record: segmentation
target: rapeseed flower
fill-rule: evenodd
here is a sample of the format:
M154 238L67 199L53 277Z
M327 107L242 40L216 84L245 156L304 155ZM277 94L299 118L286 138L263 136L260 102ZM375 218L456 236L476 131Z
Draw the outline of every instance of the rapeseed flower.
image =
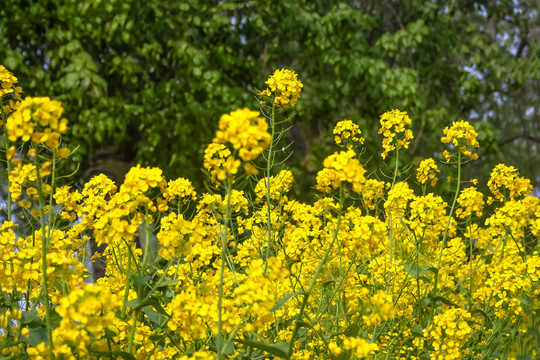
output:
M436 174L439 173L439 170L436 163L432 158L428 158L421 161L421 162L417 170L416 177L418 182L423 185L428 181L431 180L430 184L433 188L436 184L438 179Z
M458 148L461 154L474 160L478 159L478 155L468 149L471 147L476 149L480 146L477 140L478 135L470 123L463 120L459 122L453 122L452 127L445 127L444 132L443 130L445 136L441 138L441 143L452 143L454 147ZM446 149L443 154L447 162L449 162L451 158L450 154Z
M365 142L365 138L360 136L361 135L361 131L358 125L354 123L350 120L345 120L338 122L333 131L335 141L338 146L344 147L348 150L352 149L355 144L362 144Z
M225 145L218 143L210 143L205 151L204 162L204 166L211 176L212 182L222 181L226 180L228 176L236 174L241 164L240 160L234 158L230 150Z
M43 144L52 149L57 149L60 145L60 137L68 131L67 119L62 118L64 110L60 102L46 97L26 97L20 104L15 112L11 114L7 121L6 127L9 140L14 142L20 139L25 142L32 140L36 145Z
M0 110L7 114L16 109L21 100L22 87L16 85L18 82L17 78L3 66L0 64L0 106L4 105ZM3 105L4 101L4 96L10 94L8 98L7 103Z
M390 151L402 148L408 148L409 144L413 137L412 131L406 127L410 126L412 122L407 113L395 109L390 111L389 111L380 116L380 121L381 127L378 133L383 134L384 138L382 143L384 150L381 155L384 160Z
M458 308L451 308L435 316L432 325L424 330L424 336L433 340L434 351L431 358L444 359L462 359L466 354L466 350L464 346L473 332L472 328L469 325L468 321L472 320L471 314L466 310Z
M526 196L531 194L532 186L529 179L519 176L519 172L515 167L502 164L498 164L492 171L487 185L492 193L495 200L501 201L506 200L514 200L521 196ZM488 203L493 203L493 198L488 198Z
M457 200L459 207L456 211L456 216L460 218L465 218L470 216L474 213L477 217L481 217L484 205L484 196L481 192L477 191L476 187L470 187L463 190L460 194Z
M326 193L331 191L331 189L336 189L340 187L343 182L347 182L351 184L354 192L361 195L363 188L363 184L366 180L364 176L365 172L365 169L356 157L356 153L352 150L347 150L331 155L325 159L323 163L324 167L317 175L317 188L318 190Z
M219 122L219 129L213 142L223 144L230 143L235 150L238 150L238 156L244 161L251 161L257 158L269 145L271 136L268 132L268 126L266 120L257 112L245 108L234 111L229 114L222 115Z
M294 71L286 69L279 70L276 70L269 78L266 82L268 88L259 94L269 96L275 94L274 104L277 106L286 108L290 106L294 107L301 93L303 86L302 82L298 80L297 75Z

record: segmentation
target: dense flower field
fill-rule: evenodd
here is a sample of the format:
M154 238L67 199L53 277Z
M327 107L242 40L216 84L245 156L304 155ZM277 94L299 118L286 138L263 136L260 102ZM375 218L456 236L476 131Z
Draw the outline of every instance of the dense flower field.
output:
M334 132L336 145L342 149L325 158L314 185L320 194L310 203L297 202L288 195L295 178L276 155L285 150L276 146L287 126L285 116L298 102L303 85L292 70L278 70L268 78L267 89L259 92L259 110L241 109L222 116L213 142L206 148L203 165L209 176L209 192L198 194L188 179L166 180L158 168L134 166L119 186L103 175L96 176L80 189L57 185L63 164L77 144L63 144L62 135L69 131L61 103L46 97L24 98L15 76L0 65L0 105L5 147L4 171L9 191L0 232L0 346L2 358L33 359L396 359L534 359L540 350L539 275L540 199L531 196L532 186L515 168L501 164L495 167L487 184L465 179L461 165L477 159L477 133L467 121L456 122L441 133L442 157L424 159L418 168L399 168L399 158L414 137L408 113L393 109L381 115L382 157L392 164L393 172L367 175L359 157L364 139L358 126L348 119L337 123ZM105 275L92 283L84 263L92 241L105 250L93 256L95 262L105 262ZM433 191L438 181L448 181L454 190L450 203ZM441 166L450 167L454 175L442 180L437 177Z

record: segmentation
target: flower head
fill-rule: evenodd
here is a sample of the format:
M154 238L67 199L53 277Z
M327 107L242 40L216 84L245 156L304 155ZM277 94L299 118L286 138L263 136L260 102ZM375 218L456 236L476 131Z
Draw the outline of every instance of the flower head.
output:
M358 194L361 194L364 186L365 178L365 169L356 157L354 150L348 150L333 154L326 158L323 163L324 167L317 175L317 189L324 192L330 192L330 190L339 188L342 182L348 182L352 184L352 190Z
M265 95L269 96L274 92L276 96L274 102L276 106L280 106L286 108L290 106L295 106L296 103L300 95L303 85L301 81L297 79L297 75L294 71L286 69L282 69L280 70L276 70L269 78L266 82L268 88L260 93L260 95Z
M346 147L348 150L352 148L354 143L364 144L365 138L361 137L361 131L358 125L354 123L350 120L344 120L339 122L338 122L333 131L335 137L335 141L338 146L342 147Z
M384 160L389 152L401 148L408 148L409 144L413 137L412 130L408 129L407 126L411 125L411 120L407 114L407 112L402 112L396 109L389 111L380 116L380 121L381 127L378 133L384 135L383 144L384 151L381 155Z
M16 109L18 103L21 99L22 88L16 85L18 81L16 77L4 67L5 66L0 65L0 107L2 102L4 95L11 94L7 103L2 110L6 114Z
M460 218L465 218L472 215L473 213L477 216L481 218L484 205L484 196L481 192L477 191L476 187L470 187L463 190L460 194L457 200L460 207L456 210L456 216Z
M249 110L248 108L243 108L230 113L222 115L219 122L219 129L213 142L224 144L228 142L232 145L234 149L238 150L238 156L244 161L250 161L256 159L269 145L271 137L268 131L268 126L265 119L259 116L259 112Z
M422 160L417 170L417 180L421 185L425 184L429 180L431 180L431 186L434 187L438 179L436 174L440 172L435 162L432 158Z
M67 124L68 120L62 117L64 111L61 102L45 97L26 97L20 104L15 112L8 118L6 126L8 134L9 140L14 142L21 138L25 142L31 140L36 144L43 144L52 149L57 149L60 145L60 139L61 135L66 133L68 129Z
M240 160L234 158L230 150L225 145L216 143L212 143L205 149L204 164L205 169L209 171L213 182L222 181L227 179L228 174L236 174L241 164Z
M501 201L505 200L515 200L521 195L526 196L531 194L532 186L529 179L519 176L519 172L515 167L502 164L498 164L492 171L487 185L494 196L494 199ZM493 203L493 198L488 199L488 203Z
M477 140L478 135L470 123L463 120L459 122L453 122L452 127L445 127L444 132L445 136L441 138L441 143L452 143L464 156L469 157L474 160L478 158L477 154L470 151L469 147L477 148L480 146ZM451 158L450 152L444 150L444 156L447 162L449 162Z

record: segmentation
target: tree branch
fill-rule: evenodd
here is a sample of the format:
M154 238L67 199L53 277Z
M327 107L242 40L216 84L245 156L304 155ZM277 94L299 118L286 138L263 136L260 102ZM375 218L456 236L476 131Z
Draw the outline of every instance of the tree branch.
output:
M512 142L517 139L524 139L532 141L538 143L540 143L540 138L534 137L526 133L522 133L509 138L498 142L498 146L502 146Z

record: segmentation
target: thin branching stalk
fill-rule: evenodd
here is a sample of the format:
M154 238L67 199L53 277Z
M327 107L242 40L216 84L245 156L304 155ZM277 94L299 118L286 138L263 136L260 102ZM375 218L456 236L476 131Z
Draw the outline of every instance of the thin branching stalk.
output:
M45 307L45 317L47 338L49 346L49 354L54 360L54 347L52 335L51 308L50 309L47 269L47 259L50 231L47 227L45 216L45 205L44 196L42 188L42 181L40 173L40 168L39 153L36 156L36 187L38 192L38 196L40 216L40 221L42 236L42 277L43 299ZM53 155L53 163L55 162L54 153ZM53 210L49 207L49 213ZM54 174L52 180L54 182Z
M220 280L218 290L218 330L216 336L217 360L221 360L223 348L222 328L223 330L222 308L223 294L224 272L227 254L228 227L230 216L230 203L232 195L232 183L230 178L232 175L228 173L227 179L224 184L227 201L226 200L225 212L220 231L220 239L222 248L221 255L220 276Z
M289 344L289 358L292 354L294 349L294 344L298 335L301 325L303 315L308 302L309 297L313 289L322 269L326 262L336 240L337 240L342 218L344 197L343 191L343 187L344 186L340 185L339 192L339 200L340 208L338 214L337 220L336 227L333 234L332 239L318 265L307 290L303 292L303 299L301 303L300 312L296 316L296 321L294 329Z

